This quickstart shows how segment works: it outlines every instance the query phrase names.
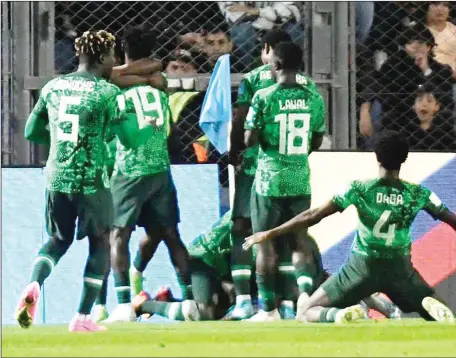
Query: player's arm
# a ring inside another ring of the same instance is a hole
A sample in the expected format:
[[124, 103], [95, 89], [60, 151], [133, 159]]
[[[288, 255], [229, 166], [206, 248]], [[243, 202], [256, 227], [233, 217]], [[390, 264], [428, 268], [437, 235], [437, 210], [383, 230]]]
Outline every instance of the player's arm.
[[142, 75], [133, 75], [135, 74], [127, 75], [111, 75], [111, 82], [121, 88], [126, 88], [134, 86], [143, 85], [149, 85], [154, 88], [158, 89], [165, 92], [167, 91], [168, 85], [167, 81], [165, 77], [162, 73], [152, 73], [154, 74]]
[[245, 239], [245, 243], [243, 245], [244, 250], [248, 250], [252, 246], [257, 243], [276, 238], [294, 232], [305, 229], [317, 224], [323, 219], [335, 213], [340, 211], [340, 207], [331, 200], [322, 206], [318, 208], [306, 210], [280, 226], [268, 231], [257, 233]]
[[39, 99], [28, 118], [25, 127], [25, 132], [24, 134], [26, 139], [40, 144], [50, 145], [50, 139], [49, 122], [45, 99], [40, 95]]
[[428, 199], [423, 208], [423, 210], [433, 217], [435, 220], [439, 220], [449, 225], [456, 231], [456, 215], [447, 208], [443, 202], [439, 199], [435, 193], [430, 192]]
[[325, 123], [326, 113], [324, 102], [322, 97], [319, 93], [316, 97], [315, 95], [313, 102], [316, 104], [313, 104], [313, 110], [311, 116], [314, 118], [312, 119], [313, 131], [311, 145], [311, 152], [317, 150], [321, 147], [324, 137], [324, 135], [327, 131]]
[[248, 79], [244, 78], [239, 85], [237, 101], [231, 128], [230, 139], [231, 147], [230, 145], [229, 161], [231, 165], [240, 165], [240, 154], [245, 149], [244, 140], [244, 128], [246, 119], [253, 96], [251, 85]]
[[159, 72], [163, 70], [163, 67], [161, 61], [156, 59], [150, 58], [143, 59], [137, 60], [127, 65], [127, 64], [121, 66], [117, 66], [113, 68], [112, 74], [115, 76], [125, 76], [130, 75], [147, 76], [156, 72]]
[[263, 101], [260, 96], [256, 94], [253, 99], [247, 115], [244, 127], [245, 131], [244, 136], [244, 142], [246, 147], [250, 147], [254, 146], [258, 143], [259, 139], [259, 131], [263, 126], [262, 113]]

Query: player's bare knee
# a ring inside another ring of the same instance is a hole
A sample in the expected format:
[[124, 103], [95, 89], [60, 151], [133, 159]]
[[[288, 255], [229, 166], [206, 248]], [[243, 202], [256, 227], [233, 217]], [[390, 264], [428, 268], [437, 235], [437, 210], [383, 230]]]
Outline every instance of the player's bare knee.
[[121, 228], [115, 227], [112, 231], [110, 235], [110, 245], [113, 247], [119, 248], [124, 247], [128, 247], [128, 243], [130, 238], [131, 232], [131, 228]]

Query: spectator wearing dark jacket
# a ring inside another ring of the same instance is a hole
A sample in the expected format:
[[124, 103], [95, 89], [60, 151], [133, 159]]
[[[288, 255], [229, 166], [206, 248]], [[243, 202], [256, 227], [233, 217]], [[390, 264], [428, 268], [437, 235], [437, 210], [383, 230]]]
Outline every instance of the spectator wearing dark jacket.
[[442, 110], [453, 110], [454, 106], [452, 95], [454, 81], [452, 77], [452, 71], [450, 67], [436, 62], [432, 57], [432, 49], [434, 45], [434, 38], [428, 29], [423, 25], [418, 24], [404, 32], [399, 41], [403, 48], [391, 55], [376, 74], [374, 79], [369, 83], [364, 84], [365, 91], [361, 93], [362, 101], [360, 112], [360, 131], [362, 135], [370, 137], [373, 133], [370, 112], [370, 105], [375, 99], [379, 100], [382, 106], [382, 127], [398, 130], [407, 123], [404, 114], [409, 112], [414, 103], [416, 91], [422, 86], [430, 87], [439, 96]]
[[430, 91], [424, 89], [417, 94], [413, 108], [413, 112], [411, 110], [408, 124], [403, 127], [401, 131], [408, 139], [411, 150], [426, 151], [455, 151], [456, 147], [456, 137], [454, 125], [455, 122], [452, 113], [448, 111], [441, 111], [438, 97]]

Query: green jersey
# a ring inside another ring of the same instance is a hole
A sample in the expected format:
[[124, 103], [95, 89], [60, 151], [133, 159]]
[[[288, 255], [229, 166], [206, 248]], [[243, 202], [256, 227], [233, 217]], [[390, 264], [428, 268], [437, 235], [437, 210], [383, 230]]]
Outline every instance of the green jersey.
[[225, 277], [230, 275], [230, 263], [229, 256], [232, 250], [231, 233], [232, 227], [231, 212], [227, 212], [218, 222], [214, 224], [210, 231], [207, 232], [198, 236], [187, 248], [190, 256], [202, 260], [208, 265], [216, 270], [220, 277]]
[[389, 180], [380, 178], [364, 181], [353, 181], [349, 186], [333, 197], [332, 201], [343, 211], [352, 204], [356, 207], [359, 218], [359, 223], [352, 250], [358, 253], [374, 257], [382, 257], [386, 258], [396, 255], [410, 255], [411, 241], [410, 232], [412, 223], [420, 210], [424, 210], [434, 217], [440, 212], [447, 208], [435, 194], [425, 187], [400, 180]]
[[47, 176], [46, 186], [48, 190], [70, 194], [80, 193], [87, 194], [93, 194], [100, 188], [109, 186], [105, 165], [107, 129], [120, 118], [115, 100], [120, 91], [118, 87], [89, 73], [75, 72], [52, 80], [46, 84], [42, 90], [38, 101], [28, 119], [26, 126], [26, 133], [33, 132], [35, 128], [48, 128], [49, 132], [42, 131], [37, 135], [42, 137], [39, 142], [51, 144], [46, 168]]
[[255, 179], [256, 191], [259, 195], [274, 197], [287, 197], [307, 195], [311, 194], [310, 185], [310, 171], [308, 163], [308, 156], [310, 152], [313, 133], [322, 133], [326, 132], [325, 121], [325, 111], [323, 99], [319, 93], [308, 89], [298, 84], [287, 85], [283, 84], [277, 84], [265, 89], [258, 91], [255, 95], [246, 120], [245, 130], [254, 130], [258, 133], [260, 148]]
[[[238, 95], [236, 103], [238, 105], [251, 105], [254, 94], [258, 91], [269, 87], [275, 84], [275, 80], [273, 78], [271, 69], [273, 65], [267, 64], [255, 69], [245, 75], [239, 86]], [[256, 171], [259, 146], [255, 146], [247, 149], [244, 154], [244, 159], [242, 167], [244, 171], [247, 175], [254, 175]], [[298, 73], [296, 77], [297, 82], [311, 90], [318, 92], [316, 85], [309, 77], [302, 73]]]
[[170, 117], [170, 111], [168, 103], [168, 97], [166, 93], [153, 88], [147, 85], [140, 85], [124, 90], [122, 94], [118, 98], [119, 109], [124, 113], [129, 120], [136, 120], [140, 129], [151, 125], [147, 121], [154, 117], [156, 121], [156, 126], [152, 126], [152, 131], [150, 136], [145, 143], [134, 149], [127, 149], [119, 142], [117, 142], [116, 155], [116, 159], [113, 176], [120, 172], [124, 175], [130, 177], [136, 177], [150, 175], [160, 173], [168, 170], [170, 163], [167, 141], [167, 129], [169, 125]]

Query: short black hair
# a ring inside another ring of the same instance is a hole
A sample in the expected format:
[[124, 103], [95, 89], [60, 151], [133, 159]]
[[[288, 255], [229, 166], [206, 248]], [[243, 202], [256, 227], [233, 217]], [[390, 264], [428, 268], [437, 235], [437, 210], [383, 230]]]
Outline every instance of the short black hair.
[[374, 150], [378, 161], [386, 170], [399, 170], [401, 166], [407, 159], [409, 151], [409, 146], [406, 138], [397, 132], [389, 130], [383, 130], [375, 138]]
[[102, 62], [101, 61], [101, 56], [109, 53], [111, 49], [115, 48], [116, 41], [115, 36], [108, 32], [103, 30], [98, 31], [87, 31], [83, 33], [80, 37], [76, 38], [75, 43], [76, 55], [80, 57], [84, 55], [91, 64]]
[[276, 60], [279, 64], [278, 68], [282, 70], [297, 71], [302, 70], [303, 54], [302, 49], [298, 45], [291, 42], [281, 42], [274, 48], [274, 56]]
[[404, 46], [414, 41], [419, 41], [417, 42], [424, 43], [431, 47], [435, 47], [435, 42], [434, 37], [428, 28], [420, 22], [415, 25], [408, 28], [399, 38], [399, 44]]
[[431, 95], [435, 98], [436, 102], [440, 104], [440, 100], [439, 98], [441, 94], [440, 94], [434, 90], [429, 86], [425, 86], [420, 86], [416, 92], [416, 96], [415, 99], [419, 99], [427, 95]]
[[141, 25], [139, 26], [131, 27], [126, 30], [123, 36], [122, 44], [125, 52], [128, 57], [133, 60], [137, 60], [150, 57], [152, 54], [157, 42], [157, 34], [152, 28], [147, 25]]
[[282, 42], [290, 42], [292, 41], [291, 37], [286, 31], [278, 29], [275, 29], [268, 31], [264, 36], [262, 40], [262, 48], [267, 47], [269, 52], [269, 49], [275, 49], [278, 44]]

